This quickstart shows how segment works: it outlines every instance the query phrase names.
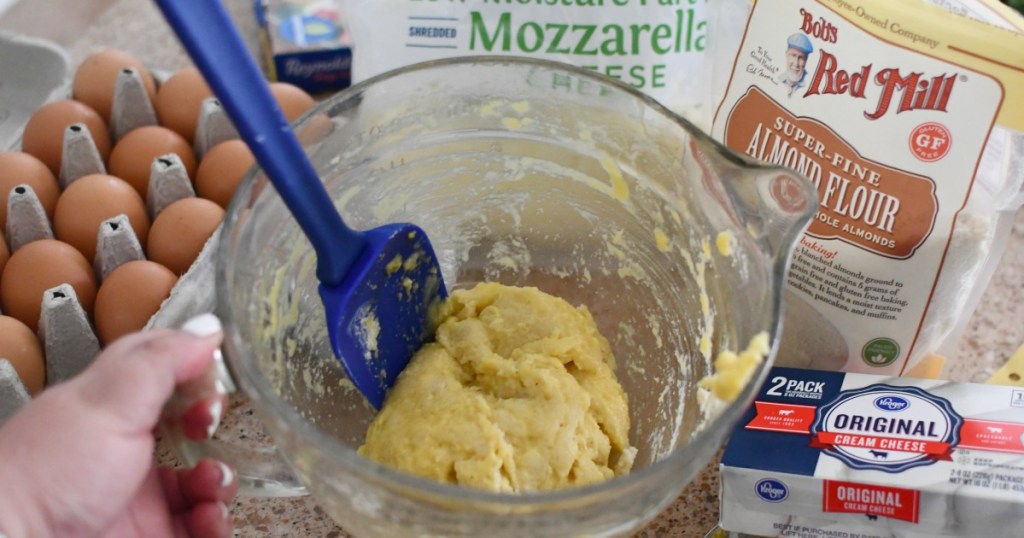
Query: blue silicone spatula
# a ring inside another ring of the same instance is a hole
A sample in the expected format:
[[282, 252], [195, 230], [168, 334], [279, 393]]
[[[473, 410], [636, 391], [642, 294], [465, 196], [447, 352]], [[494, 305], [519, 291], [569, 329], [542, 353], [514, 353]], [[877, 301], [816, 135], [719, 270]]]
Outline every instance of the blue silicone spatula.
[[381, 408], [387, 390], [418, 348], [433, 336], [429, 313], [446, 295], [440, 268], [426, 233], [413, 224], [389, 224], [361, 232], [346, 226], [314, 169], [220, 0], [156, 0], [157, 5], [226, 111], [240, 135], [310, 241], [317, 255], [317, 275], [332, 347], [352, 382], [375, 408]]

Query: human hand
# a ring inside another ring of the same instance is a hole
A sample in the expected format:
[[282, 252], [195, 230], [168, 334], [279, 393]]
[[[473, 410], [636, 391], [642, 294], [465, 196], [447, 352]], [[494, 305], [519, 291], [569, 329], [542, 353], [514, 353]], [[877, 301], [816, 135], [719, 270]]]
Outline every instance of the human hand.
[[152, 330], [126, 336], [105, 349], [85, 371], [70, 380], [47, 389], [15, 415], [0, 430], [0, 534], [10, 538], [56, 536], [218, 537], [231, 535], [231, 519], [227, 507], [239, 488], [233, 472], [225, 464], [212, 460], [202, 460], [192, 469], [159, 468], [154, 460], [155, 432], [164, 405], [177, 386], [201, 376], [209, 368], [222, 336], [220, 332], [201, 338], [182, 331]]

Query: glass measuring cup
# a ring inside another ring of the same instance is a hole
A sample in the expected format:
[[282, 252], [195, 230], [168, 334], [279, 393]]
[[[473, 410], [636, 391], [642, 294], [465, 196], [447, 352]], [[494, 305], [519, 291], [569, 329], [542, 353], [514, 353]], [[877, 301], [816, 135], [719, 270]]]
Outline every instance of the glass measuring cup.
[[253, 170], [228, 209], [217, 252], [217, 312], [225, 324], [224, 356], [238, 390], [213, 442], [176, 441], [187, 462], [209, 455], [235, 463], [246, 493], [267, 495], [312, 494], [332, 518], [356, 536], [445, 535], [544, 536], [628, 534], [646, 523], [668, 504], [710, 459], [764, 377], [770, 356], [732, 403], [711, 401], [699, 386], [719, 351], [741, 351], [756, 334], [779, 335], [782, 287], [791, 247], [815, 210], [816, 193], [808, 181], [784, 169], [756, 164], [720, 146], [667, 109], [625, 85], [567, 65], [527, 59], [477, 57], [422, 63], [370, 79], [329, 99], [301, 119], [296, 129], [341, 214], [355, 229], [387, 222], [414, 222], [429, 233], [450, 290], [485, 280], [539, 288], [589, 309], [618, 357], [617, 374], [630, 398], [632, 444], [640, 449], [632, 473], [598, 485], [550, 492], [502, 495], [430, 482], [379, 465], [356, 454], [373, 414], [331, 354], [317, 292], [313, 250], [264, 176]]

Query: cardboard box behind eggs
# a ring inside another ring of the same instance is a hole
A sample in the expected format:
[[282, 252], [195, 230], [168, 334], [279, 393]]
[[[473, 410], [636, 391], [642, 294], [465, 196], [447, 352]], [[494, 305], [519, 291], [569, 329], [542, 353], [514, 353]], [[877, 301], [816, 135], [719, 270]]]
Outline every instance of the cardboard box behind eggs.
[[[14, 98], [18, 103], [0, 102], [0, 109], [17, 109], [18, 124], [0, 122], [1, 134], [8, 142], [0, 148], [0, 181], [4, 237], [0, 245], [0, 297], [5, 321], [21, 328], [0, 334], [0, 423], [40, 390], [38, 373], [24, 365], [44, 367], [46, 386], [74, 376], [88, 365], [104, 345], [133, 330], [180, 326], [189, 317], [213, 310], [213, 257], [224, 209], [241, 177], [255, 162], [210, 91], [192, 67], [171, 74], [152, 70], [126, 53], [110, 49], [94, 52], [77, 66], [69, 66], [64, 53], [56, 45], [11, 39], [18, 46], [5, 49], [7, 36], [0, 36], [0, 62], [21, 73], [31, 71], [25, 61], [42, 61], [41, 50], [62, 61], [44, 68], [54, 86], [23, 88], [14, 93], [0, 92], [0, 99]], [[292, 85], [276, 84], [271, 89], [290, 120], [303, 113], [315, 103], [309, 95]], [[16, 332], [31, 335], [41, 348], [29, 358], [7, 338]], [[27, 166], [42, 178], [26, 183], [27, 173], [12, 170], [11, 163]], [[193, 116], [193, 121], [173, 120], [163, 112], [169, 108]], [[47, 97], [33, 102], [25, 94]]]
[[337, 0], [300, 1], [296, 0], [254, 0], [255, 15], [260, 31], [264, 68], [270, 79], [294, 84], [312, 93], [344, 89], [350, 85], [352, 53], [348, 36], [342, 25], [342, 14]]

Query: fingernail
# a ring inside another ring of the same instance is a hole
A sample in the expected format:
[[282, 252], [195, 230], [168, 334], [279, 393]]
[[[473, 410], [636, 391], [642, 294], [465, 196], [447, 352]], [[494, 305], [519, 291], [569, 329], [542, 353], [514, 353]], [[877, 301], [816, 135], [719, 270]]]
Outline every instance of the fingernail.
[[197, 336], [204, 337], [220, 336], [222, 332], [222, 325], [219, 319], [213, 313], [206, 313], [189, 319], [182, 327], [183, 330]]
[[220, 485], [221, 488], [225, 488], [229, 486], [232, 482], [234, 478], [234, 474], [230, 467], [226, 464], [220, 461], [216, 461], [216, 462], [222, 474]]
[[215, 388], [218, 394], [222, 395], [237, 392], [237, 388], [231, 375], [226, 367], [223, 355], [220, 349], [214, 350], [214, 367], [216, 371]]
[[219, 502], [221, 509], [222, 515], [222, 519], [226, 520], [230, 520], [231, 519], [231, 515], [228, 507], [227, 504], [223, 503], [224, 502]]
[[221, 415], [223, 407], [219, 399], [212, 402], [209, 407], [209, 413], [211, 418], [211, 422], [207, 429], [207, 439], [212, 438], [218, 427], [221, 419]]

